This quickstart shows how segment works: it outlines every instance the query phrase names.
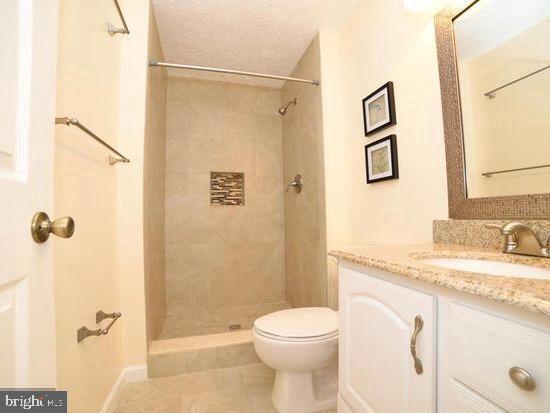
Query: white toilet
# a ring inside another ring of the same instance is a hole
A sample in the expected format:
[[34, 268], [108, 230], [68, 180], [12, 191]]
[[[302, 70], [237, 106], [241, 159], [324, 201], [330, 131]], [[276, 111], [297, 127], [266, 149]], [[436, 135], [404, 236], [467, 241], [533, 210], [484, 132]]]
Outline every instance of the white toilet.
[[311, 413], [336, 407], [336, 391], [321, 398], [315, 393], [313, 378], [313, 372], [327, 367], [336, 360], [338, 349], [338, 313], [329, 308], [321, 308], [297, 308], [275, 312], [259, 318], [254, 322], [254, 347], [260, 359], [267, 365], [277, 371], [272, 394], [272, 400], [275, 407], [280, 413]]

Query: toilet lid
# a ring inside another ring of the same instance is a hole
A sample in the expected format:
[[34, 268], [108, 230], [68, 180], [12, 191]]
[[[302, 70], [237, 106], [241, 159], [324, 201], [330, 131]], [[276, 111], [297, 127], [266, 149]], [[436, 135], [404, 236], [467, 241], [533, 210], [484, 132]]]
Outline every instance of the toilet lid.
[[297, 308], [279, 311], [260, 317], [254, 322], [254, 326], [257, 331], [265, 333], [270, 336], [274, 336], [284, 338], [292, 338], [301, 339], [318, 337], [333, 336], [338, 332], [338, 313], [328, 308], [316, 307], [310, 308]]

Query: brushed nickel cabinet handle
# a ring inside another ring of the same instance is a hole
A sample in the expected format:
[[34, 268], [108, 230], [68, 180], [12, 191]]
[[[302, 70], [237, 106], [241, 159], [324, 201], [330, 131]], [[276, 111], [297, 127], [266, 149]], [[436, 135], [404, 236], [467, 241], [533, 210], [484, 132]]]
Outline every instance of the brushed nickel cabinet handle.
[[44, 212], [37, 212], [33, 217], [31, 225], [31, 235], [36, 243], [43, 243], [48, 240], [50, 233], [62, 238], [69, 238], [74, 234], [75, 226], [73, 218], [69, 217], [63, 217], [51, 222], [49, 216]]
[[413, 333], [411, 337], [410, 346], [410, 350], [414, 363], [414, 367], [417, 374], [419, 375], [423, 373], [423, 368], [422, 361], [417, 357], [416, 348], [417, 336], [421, 331], [423, 327], [423, 319], [418, 314], [415, 318], [415, 325]]
[[512, 367], [509, 371], [509, 376], [512, 381], [516, 386], [522, 390], [527, 391], [533, 391], [536, 387], [536, 383], [534, 378], [529, 372], [522, 368], [518, 367]]

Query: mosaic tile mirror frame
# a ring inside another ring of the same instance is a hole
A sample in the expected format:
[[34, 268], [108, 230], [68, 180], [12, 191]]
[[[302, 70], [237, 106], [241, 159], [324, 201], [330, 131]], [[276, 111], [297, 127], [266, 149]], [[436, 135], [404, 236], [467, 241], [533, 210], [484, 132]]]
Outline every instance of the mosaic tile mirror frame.
[[470, 198], [466, 197], [466, 188], [463, 143], [463, 130], [459, 84], [455, 45], [455, 37], [453, 24], [454, 20], [468, 8], [475, 4], [477, 0], [461, 6], [451, 5], [443, 10], [435, 16], [436, 37], [443, 116], [446, 153], [449, 217], [453, 219], [547, 219], [550, 215], [550, 193], [509, 196]]

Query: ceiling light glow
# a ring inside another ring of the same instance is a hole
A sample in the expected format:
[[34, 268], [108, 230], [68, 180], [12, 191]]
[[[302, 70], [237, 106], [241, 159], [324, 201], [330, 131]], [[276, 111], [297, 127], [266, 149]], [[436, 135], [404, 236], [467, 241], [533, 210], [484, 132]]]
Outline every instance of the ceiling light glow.
[[[436, 13], [446, 7], [450, 5], [456, 8], [464, 8], [475, 0], [403, 0], [403, 6], [407, 11], [416, 13], [421, 12], [425, 12]], [[546, 0], [539, 0], [542, 1], [548, 1]]]
[[419, 12], [426, 11], [430, 9], [434, 0], [403, 0], [404, 6], [405, 9], [411, 12]]

